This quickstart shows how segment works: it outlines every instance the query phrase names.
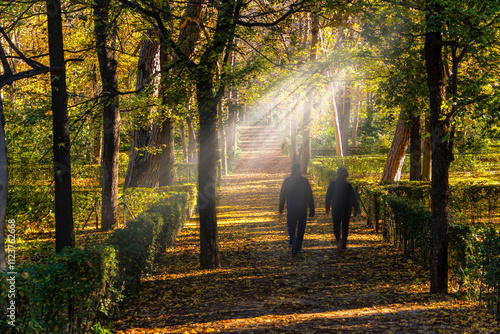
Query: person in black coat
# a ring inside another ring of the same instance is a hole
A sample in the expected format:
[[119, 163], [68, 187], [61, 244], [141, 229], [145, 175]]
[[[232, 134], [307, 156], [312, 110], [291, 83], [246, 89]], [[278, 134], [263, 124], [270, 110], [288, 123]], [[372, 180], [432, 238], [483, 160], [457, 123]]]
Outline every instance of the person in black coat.
[[[311, 187], [309, 182], [305, 177], [301, 176], [300, 167], [298, 164], [293, 164], [292, 168], [291, 175], [285, 179], [281, 187], [279, 203], [279, 213], [282, 214], [284, 210], [285, 202], [287, 206], [287, 221], [289, 236], [289, 245], [293, 246], [296, 236], [296, 251], [302, 251], [302, 244], [306, 226], [307, 218], [307, 210], [309, 206], [309, 213], [310, 217], [314, 217], [315, 213], [314, 201]], [[294, 235], [298, 224], [297, 235]]]
[[[354, 190], [351, 184], [346, 179], [348, 176], [348, 172], [346, 168], [342, 166], [338, 168], [337, 173], [336, 180], [331, 182], [328, 188], [325, 202], [327, 215], [331, 209], [334, 233], [338, 247], [341, 239], [342, 241], [342, 250], [346, 250], [347, 239], [349, 228], [350, 216], [354, 207], [356, 216], [359, 216], [361, 212], [359, 204]], [[340, 228], [342, 225], [342, 239], [340, 233]]]

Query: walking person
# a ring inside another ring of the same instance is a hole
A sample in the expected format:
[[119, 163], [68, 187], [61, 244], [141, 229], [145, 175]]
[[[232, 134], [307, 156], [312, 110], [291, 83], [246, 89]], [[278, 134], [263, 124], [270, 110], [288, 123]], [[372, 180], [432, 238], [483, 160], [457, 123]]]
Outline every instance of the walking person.
[[291, 175], [284, 180], [281, 188], [279, 202], [279, 213], [282, 214], [286, 203], [287, 209], [287, 221], [289, 237], [289, 246], [292, 247], [292, 253], [302, 252], [302, 246], [307, 220], [307, 210], [309, 206], [309, 216], [314, 218], [315, 212], [314, 201], [311, 187], [309, 182], [305, 177], [301, 176], [300, 165], [296, 163], [292, 165]]
[[336, 180], [331, 182], [328, 188], [325, 201], [326, 211], [327, 215], [331, 209], [334, 233], [337, 244], [338, 254], [340, 255], [342, 251], [346, 249], [351, 214], [354, 207], [355, 216], [359, 216], [361, 213], [360, 207], [354, 190], [351, 184], [346, 180], [348, 176], [348, 170], [342, 166], [337, 169]]

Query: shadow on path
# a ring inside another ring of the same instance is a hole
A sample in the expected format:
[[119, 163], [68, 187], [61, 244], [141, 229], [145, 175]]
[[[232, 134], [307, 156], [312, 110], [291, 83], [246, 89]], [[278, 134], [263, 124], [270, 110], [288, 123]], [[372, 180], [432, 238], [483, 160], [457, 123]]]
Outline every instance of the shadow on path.
[[365, 226], [364, 221], [353, 221], [347, 252], [340, 257], [336, 255], [331, 243], [333, 238], [331, 223], [323, 208], [324, 190], [314, 188], [317, 211], [316, 217], [308, 222], [304, 244], [304, 252], [300, 257], [292, 258], [287, 242], [285, 217], [277, 214], [279, 188], [289, 169], [288, 159], [275, 153], [266, 157], [244, 157], [239, 163], [239, 173], [223, 178], [218, 200], [218, 222], [220, 237], [222, 268], [215, 270], [200, 270], [198, 258], [199, 250], [198, 241], [199, 225], [196, 219], [189, 220], [173, 248], [169, 249], [159, 271], [143, 281], [140, 294], [127, 307], [122, 318], [115, 323], [119, 333], [357, 333], [478, 333], [493, 332], [497, 326], [483, 311], [473, 305], [444, 296], [428, 295], [427, 272], [401, 255], [382, 241], [381, 236]]

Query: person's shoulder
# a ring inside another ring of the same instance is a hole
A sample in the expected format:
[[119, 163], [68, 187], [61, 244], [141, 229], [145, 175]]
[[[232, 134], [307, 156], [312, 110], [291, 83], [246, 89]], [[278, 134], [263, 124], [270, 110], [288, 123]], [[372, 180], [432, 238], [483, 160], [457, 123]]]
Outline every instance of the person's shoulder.
[[301, 175], [300, 178], [303, 182], [305, 182], [309, 183], [309, 179], [304, 176]]

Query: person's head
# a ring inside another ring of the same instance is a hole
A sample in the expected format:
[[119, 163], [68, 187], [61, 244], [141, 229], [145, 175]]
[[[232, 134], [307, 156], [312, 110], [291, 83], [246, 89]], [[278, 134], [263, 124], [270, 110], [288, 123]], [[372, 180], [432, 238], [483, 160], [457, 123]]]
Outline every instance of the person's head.
[[337, 169], [337, 171], [336, 176], [337, 180], [345, 180], [348, 176], [348, 171], [345, 167], [341, 166]]
[[300, 165], [298, 163], [294, 163], [292, 166], [291, 170], [291, 174], [294, 176], [299, 176], [301, 174]]

